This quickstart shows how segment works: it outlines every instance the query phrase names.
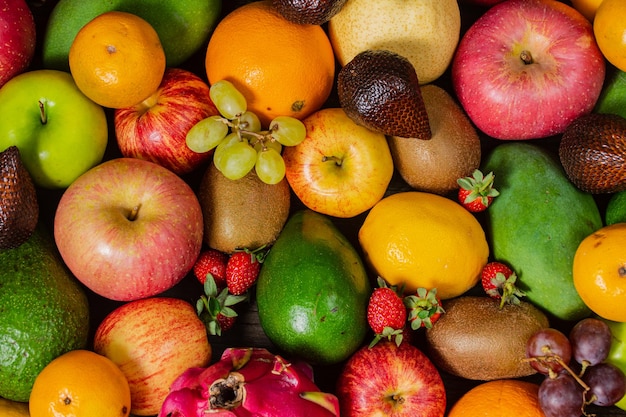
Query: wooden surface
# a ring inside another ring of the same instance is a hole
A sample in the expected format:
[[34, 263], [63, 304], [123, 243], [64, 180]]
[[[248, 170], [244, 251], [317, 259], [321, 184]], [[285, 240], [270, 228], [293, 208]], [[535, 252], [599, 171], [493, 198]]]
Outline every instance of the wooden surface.
[[[239, 310], [240, 316], [234, 328], [221, 337], [210, 337], [215, 361], [225, 348], [233, 346], [248, 346], [265, 347], [279, 354], [260, 328], [255, 302], [251, 299], [251, 303], [243, 305]], [[179, 284], [161, 295], [182, 298], [195, 305], [196, 300], [202, 295], [202, 287], [193, 276], [189, 275]], [[105, 299], [86, 290], [90, 300], [92, 333], [106, 314], [123, 303]], [[441, 372], [447, 392], [448, 408], [452, 405], [462, 394], [480, 382], [466, 380]], [[61, 191], [39, 190], [42, 221], [51, 229], [56, 205], [62, 193]], [[335, 380], [341, 369], [340, 365], [329, 367], [315, 367], [316, 382], [323, 391], [333, 391], [335, 387]], [[40, 44], [47, 17], [56, 1], [28, 1], [37, 20]], [[335, 219], [337, 227], [357, 246], [356, 234], [365, 214], [351, 219]], [[204, 49], [182, 67], [191, 70], [206, 79], [203, 66]], [[599, 416], [626, 416], [626, 412], [614, 407], [606, 408], [590, 407], [588, 411]], [[482, 11], [478, 9], [472, 9], [465, 7], [462, 11], [462, 26], [464, 31]], [[388, 193], [394, 193], [408, 188], [404, 182], [396, 175], [392, 181]], [[120, 156], [114, 137], [110, 137], [106, 159]], [[223, 14], [249, 1], [243, 0], [224, 0]], [[195, 189], [199, 182], [200, 172], [183, 178]], [[450, 88], [449, 72], [434, 83], [448, 89]], [[497, 142], [492, 139], [482, 137], [485, 153]], [[414, 342], [418, 347], [424, 347], [423, 332], [417, 331]], [[567, 331], [572, 324], [565, 323], [554, 323], [555, 326]], [[326, 106], [337, 106], [336, 97], [331, 96]], [[543, 141], [548, 147], [556, 145], [557, 139]], [[599, 198], [598, 202], [601, 209], [606, 205], [606, 198]], [[526, 379], [535, 382], [540, 382], [541, 376], [534, 376]], [[292, 206], [294, 210], [301, 207], [299, 202], [294, 199]], [[39, 57], [36, 57], [32, 67], [36, 69], [39, 64]], [[481, 289], [475, 288], [471, 292], [479, 294]]]

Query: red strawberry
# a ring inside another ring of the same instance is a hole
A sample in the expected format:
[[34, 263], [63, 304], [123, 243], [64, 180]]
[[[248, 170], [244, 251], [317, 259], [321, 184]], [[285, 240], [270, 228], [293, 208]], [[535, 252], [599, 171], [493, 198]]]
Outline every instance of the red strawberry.
[[427, 328], [431, 328], [444, 312], [441, 301], [437, 293], [437, 289], [435, 288], [428, 290], [424, 288], [418, 288], [415, 294], [404, 297], [404, 304], [408, 311], [408, 320], [411, 324], [411, 329], [416, 330], [423, 327]]
[[239, 295], [243, 294], [254, 285], [258, 277], [261, 265], [267, 253], [262, 247], [253, 251], [246, 249], [242, 251], [237, 251], [230, 255], [226, 267], [226, 281], [229, 292], [234, 295]]
[[493, 200], [499, 193], [493, 186], [494, 176], [492, 172], [484, 176], [480, 170], [475, 170], [471, 177], [458, 178], [457, 182], [460, 187], [458, 194], [458, 200], [469, 212], [479, 212], [483, 211], [489, 207]]
[[505, 303], [517, 304], [521, 301], [518, 299], [526, 294], [515, 286], [517, 275], [509, 267], [502, 263], [498, 262], [491, 262], [483, 267], [481, 274], [481, 280], [483, 288], [490, 297], [501, 300], [500, 307], [502, 308]]
[[371, 342], [370, 347], [374, 346], [381, 338], [394, 339], [398, 346], [402, 340], [402, 332], [405, 326], [407, 318], [407, 313], [402, 299], [395, 287], [388, 287], [385, 281], [379, 276], [378, 281], [379, 287], [375, 289], [370, 296], [367, 311], [367, 316], [368, 324], [375, 334], [375, 339]]
[[248, 298], [245, 296], [236, 296], [229, 293], [227, 288], [222, 289], [219, 293], [216, 283], [211, 274], [208, 274], [204, 283], [204, 293], [196, 304], [197, 313], [200, 318], [204, 322], [208, 332], [211, 335], [221, 336], [222, 332], [231, 328], [234, 324], [236, 320], [237, 314], [232, 306]]
[[210, 249], [203, 251], [199, 256], [194, 265], [193, 270], [194, 274], [200, 283], [204, 284], [207, 274], [212, 274], [218, 288], [224, 288], [226, 285], [226, 267], [228, 259], [228, 255], [215, 249], [210, 248]]

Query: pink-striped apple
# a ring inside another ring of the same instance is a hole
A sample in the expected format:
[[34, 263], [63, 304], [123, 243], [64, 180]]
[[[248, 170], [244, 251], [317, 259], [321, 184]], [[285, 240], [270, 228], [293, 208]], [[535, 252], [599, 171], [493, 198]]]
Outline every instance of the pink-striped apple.
[[369, 209], [382, 198], [393, 175], [393, 161], [385, 135], [370, 130], [353, 122], [341, 108], [328, 108], [317, 111], [304, 119], [307, 135], [303, 142], [295, 146], [284, 147], [283, 156], [286, 168], [286, 177], [291, 188], [304, 205], [317, 212], [335, 217], [350, 218], [362, 213]]
[[197, 197], [189, 185], [173, 172], [155, 163], [134, 158], [114, 158], [94, 167], [75, 180], [61, 196], [54, 219], [54, 237], [61, 256], [75, 277], [95, 293], [112, 300], [129, 301], [156, 295], [174, 286], [192, 269], [202, 247], [203, 229], [202, 213]]
[[344, 365], [337, 382], [337, 395], [340, 404], [342, 417], [373, 417], [377, 416], [398, 417], [443, 417], [446, 409], [446, 392], [439, 372], [427, 356], [418, 348], [405, 341], [398, 346], [393, 341], [385, 341], [370, 348], [365, 346], [353, 354]]
[[151, 161], [163, 166], [180, 175], [189, 173], [210, 159], [213, 152], [199, 153], [193, 152], [186, 144], [186, 135], [191, 127], [204, 118], [219, 114], [209, 96], [209, 86], [199, 77], [186, 69], [168, 68], [165, 73], [160, 86], [156, 92], [140, 103], [128, 108], [116, 109], [114, 113], [114, 125], [117, 142], [122, 155], [126, 157], [133, 157]]
[[25, 0], [0, 0], [0, 87], [6, 83], [11, 78], [27, 69], [35, 53], [36, 37], [36, 27], [33, 15]]
[[551, 0], [511, 0], [494, 5], [478, 18], [462, 37], [452, 63], [451, 76], [454, 89], [462, 106], [476, 126], [486, 134], [494, 138], [508, 140], [538, 139], [560, 134], [575, 118], [592, 111], [603, 86], [606, 64], [595, 40], [590, 22], [573, 8], [563, 2]]
[[140, 416], [154, 415], [158, 413], [172, 383], [177, 377], [189, 368], [208, 366], [212, 352], [204, 323], [199, 319], [194, 306], [183, 300], [169, 297], [151, 297], [145, 299], [128, 302], [116, 308], [104, 318], [96, 330], [94, 338], [94, 351], [105, 356], [117, 364], [128, 380], [131, 393], [131, 414]]

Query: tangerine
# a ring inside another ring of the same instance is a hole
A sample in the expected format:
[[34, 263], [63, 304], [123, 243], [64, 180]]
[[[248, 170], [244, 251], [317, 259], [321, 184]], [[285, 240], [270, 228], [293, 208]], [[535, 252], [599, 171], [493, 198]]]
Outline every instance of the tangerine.
[[626, 321], [626, 304], [624, 300], [626, 293], [626, 253], [624, 249], [626, 245], [626, 223], [616, 223], [600, 229], [583, 239], [576, 250], [573, 262], [573, 279], [574, 285], [583, 302], [596, 314], [606, 319], [621, 322]]
[[70, 47], [69, 60], [70, 71], [79, 89], [89, 98], [102, 106], [116, 109], [129, 107], [139, 103], [154, 93], [158, 88], [165, 72], [166, 62], [165, 54], [157, 33], [147, 21], [131, 13], [116, 11], [111, 11], [99, 15], [81, 28]]
[[29, 400], [30, 417], [125, 417], [129, 415], [131, 408], [131, 399], [129, 386], [125, 376], [115, 363], [106, 357], [89, 350], [80, 349], [70, 351], [58, 357], [45, 366], [35, 380]]
[[593, 22], [593, 28], [596, 41], [601, 52], [610, 63], [622, 71], [626, 71], [626, 2], [623, 0], [603, 0], [597, 8]]
[[572, 6], [577, 10], [591, 22], [593, 22], [596, 12], [598, 8], [602, 2], [602, 0], [571, 0]]
[[462, 294], [474, 286], [478, 282], [482, 268], [486, 264], [489, 254], [489, 247], [482, 227], [475, 217], [458, 203], [448, 198], [431, 193], [415, 191], [407, 191], [390, 195], [377, 202], [367, 215], [358, 233], [358, 239], [364, 254], [364, 259], [374, 271], [392, 285], [403, 286], [407, 292], [412, 292], [421, 287], [428, 289], [437, 288], [437, 293], [441, 299], [453, 298]]
[[303, 25], [288, 21], [271, 5], [271, 1], [264, 0], [246, 4], [229, 13], [219, 22], [209, 40], [206, 52], [205, 67], [210, 85], [224, 79], [232, 82], [247, 100], [249, 110], [255, 113], [266, 127], [275, 116], [289, 116], [302, 119], [322, 107], [329, 96], [333, 86], [335, 70], [334, 52], [325, 31], [318, 25]]
[[481, 383], [464, 394], [452, 407], [447, 417], [463, 417], [467, 416], [478, 417], [546, 417], [539, 404], [538, 394], [539, 386], [531, 382], [512, 379], [502, 379]]

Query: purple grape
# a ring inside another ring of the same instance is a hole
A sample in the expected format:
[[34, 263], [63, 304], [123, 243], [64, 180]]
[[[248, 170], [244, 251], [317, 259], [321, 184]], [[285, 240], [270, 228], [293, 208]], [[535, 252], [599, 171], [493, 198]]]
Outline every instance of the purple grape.
[[572, 349], [572, 356], [578, 363], [582, 364], [585, 362], [591, 366], [599, 364], [606, 360], [608, 356], [612, 341], [612, 334], [608, 325], [604, 321], [594, 318], [587, 318], [578, 322], [572, 329], [569, 335], [569, 338]]
[[584, 406], [584, 401], [583, 390], [580, 384], [568, 373], [561, 373], [553, 377], [546, 377], [540, 385], [538, 393], [539, 402], [540, 406], [546, 417], [581, 417]]
[[571, 357], [571, 346], [568, 337], [559, 330], [552, 328], [545, 328], [536, 332], [527, 340], [526, 353], [527, 358], [538, 358], [529, 362], [534, 369], [543, 374], [548, 375], [551, 370], [557, 373], [565, 369], [556, 359], [560, 358], [564, 364], [569, 364]]
[[623, 372], [617, 367], [609, 363], [602, 363], [595, 366], [588, 367], [583, 376], [583, 381], [591, 388], [587, 395], [588, 402], [595, 394], [595, 398], [591, 403], [601, 406], [610, 406], [621, 400], [626, 393], [626, 378]]

